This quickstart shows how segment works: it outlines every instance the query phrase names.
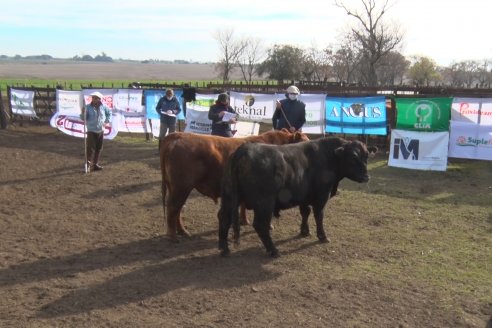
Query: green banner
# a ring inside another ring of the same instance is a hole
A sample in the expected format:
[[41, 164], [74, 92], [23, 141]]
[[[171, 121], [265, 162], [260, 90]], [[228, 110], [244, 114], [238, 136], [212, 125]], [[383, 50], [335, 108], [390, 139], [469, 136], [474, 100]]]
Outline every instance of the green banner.
[[449, 131], [449, 124], [451, 108], [453, 98], [449, 97], [443, 97], [441, 98], [396, 98], [397, 120], [396, 128], [404, 130], [429, 131]]

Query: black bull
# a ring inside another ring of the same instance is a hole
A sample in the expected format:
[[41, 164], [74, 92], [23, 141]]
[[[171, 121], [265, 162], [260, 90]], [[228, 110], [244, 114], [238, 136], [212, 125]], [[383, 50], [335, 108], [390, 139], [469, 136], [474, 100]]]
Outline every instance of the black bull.
[[328, 242], [323, 226], [323, 210], [329, 198], [335, 194], [339, 181], [346, 177], [360, 183], [368, 181], [367, 166], [368, 152], [366, 146], [361, 141], [349, 141], [335, 137], [328, 137], [296, 144], [277, 146], [247, 143], [239, 147], [229, 159], [222, 182], [221, 206], [218, 214], [219, 222], [219, 248], [224, 256], [230, 253], [228, 245], [228, 231], [233, 224], [235, 243], [239, 243], [238, 205], [243, 201], [247, 208], [254, 211], [253, 226], [271, 257], [279, 256], [270, 235], [270, 226], [272, 215], [280, 210], [298, 206], [302, 217], [301, 236], [309, 235], [308, 218], [312, 207], [317, 229], [317, 237], [322, 242]]

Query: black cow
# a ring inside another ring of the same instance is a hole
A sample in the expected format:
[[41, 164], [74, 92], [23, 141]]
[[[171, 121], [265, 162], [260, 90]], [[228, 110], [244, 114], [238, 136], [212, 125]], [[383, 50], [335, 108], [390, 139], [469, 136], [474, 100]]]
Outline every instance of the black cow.
[[339, 181], [345, 177], [361, 183], [369, 180], [367, 169], [368, 152], [365, 145], [359, 141], [349, 141], [335, 137], [327, 137], [316, 140], [281, 146], [247, 143], [239, 147], [229, 159], [222, 182], [221, 206], [218, 214], [219, 222], [219, 248], [224, 256], [230, 254], [227, 238], [229, 229], [233, 224], [235, 242], [239, 243], [238, 205], [243, 201], [247, 208], [254, 210], [254, 227], [269, 254], [274, 257], [278, 256], [278, 252], [272, 241], [270, 234], [270, 224], [273, 213], [278, 214], [279, 210], [299, 206], [302, 219], [300, 228], [302, 236], [309, 236], [308, 217], [312, 208], [317, 228], [317, 236], [320, 242], [328, 242], [323, 226], [323, 209], [329, 198], [335, 194]]

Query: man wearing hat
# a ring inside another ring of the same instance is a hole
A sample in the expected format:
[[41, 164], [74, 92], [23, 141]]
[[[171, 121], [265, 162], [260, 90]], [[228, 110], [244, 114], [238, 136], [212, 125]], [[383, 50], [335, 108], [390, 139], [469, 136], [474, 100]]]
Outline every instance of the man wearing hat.
[[279, 101], [277, 101], [276, 109], [272, 118], [273, 128], [276, 130], [280, 130], [284, 128], [288, 129], [291, 132], [300, 131], [302, 127], [306, 121], [305, 103], [298, 99], [300, 92], [296, 86], [292, 85], [287, 88], [285, 93], [286, 98]]
[[[209, 110], [208, 117], [212, 122], [212, 135], [227, 137], [232, 137], [233, 135], [231, 128], [231, 123], [236, 123], [236, 113], [234, 109], [229, 105], [229, 96], [225, 93], [220, 93], [215, 104], [211, 106]], [[226, 113], [231, 113], [235, 115], [231, 115]]]
[[82, 109], [81, 118], [85, 120], [87, 132], [86, 145], [87, 152], [86, 153], [86, 158], [89, 171], [96, 171], [104, 169], [99, 163], [101, 153], [103, 145], [103, 139], [104, 129], [106, 125], [110, 124], [111, 120], [111, 110], [105, 105], [102, 102], [103, 95], [99, 92], [93, 92], [90, 94], [91, 98], [91, 102]]

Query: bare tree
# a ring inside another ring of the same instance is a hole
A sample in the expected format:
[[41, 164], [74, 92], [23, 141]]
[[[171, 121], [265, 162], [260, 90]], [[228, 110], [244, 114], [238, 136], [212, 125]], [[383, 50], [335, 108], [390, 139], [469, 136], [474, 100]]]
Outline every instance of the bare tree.
[[333, 76], [337, 82], [353, 83], [358, 81], [359, 74], [358, 73], [358, 64], [360, 60], [360, 54], [355, 47], [353, 38], [351, 34], [346, 34], [343, 39], [339, 48], [335, 49], [325, 49], [325, 52], [328, 56], [328, 61], [331, 66]]
[[230, 29], [218, 30], [214, 35], [214, 37], [218, 42], [221, 55], [221, 58], [218, 62], [215, 67], [217, 72], [218, 72], [224, 83], [229, 81], [229, 77], [235, 66], [239, 57], [242, 53], [246, 47], [246, 43], [244, 40], [235, 38], [233, 28], [228, 28]]
[[403, 39], [403, 34], [396, 25], [390, 26], [383, 21], [383, 17], [390, 7], [388, 4], [389, 0], [384, 0], [382, 6], [378, 8], [375, 0], [360, 0], [363, 10], [349, 8], [342, 0], [335, 0], [335, 5], [341, 8], [350, 16], [354, 17], [358, 22], [357, 26], [352, 28], [351, 32], [362, 56], [361, 57], [364, 61], [361, 66], [364, 70], [363, 75], [365, 82], [369, 85], [378, 85], [377, 65], [381, 58], [399, 46]]
[[245, 40], [245, 46], [244, 50], [239, 54], [237, 64], [241, 71], [243, 77], [247, 84], [251, 84], [252, 80], [260, 61], [264, 56], [264, 52], [262, 44], [262, 40], [258, 38], [249, 38]]
[[304, 78], [309, 81], [322, 81], [327, 80], [329, 75], [330, 69], [328, 62], [328, 54], [324, 51], [320, 50], [314, 45], [313, 45], [305, 51], [304, 58], [302, 73]]
[[402, 85], [404, 77], [410, 65], [410, 61], [406, 59], [403, 55], [395, 51], [393, 51], [388, 53], [388, 54], [381, 58], [380, 62], [378, 63], [377, 72], [380, 84], [385, 85]]

